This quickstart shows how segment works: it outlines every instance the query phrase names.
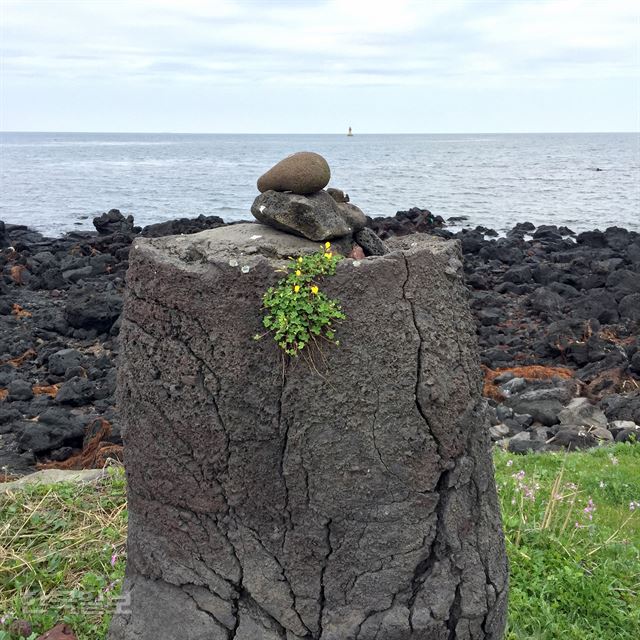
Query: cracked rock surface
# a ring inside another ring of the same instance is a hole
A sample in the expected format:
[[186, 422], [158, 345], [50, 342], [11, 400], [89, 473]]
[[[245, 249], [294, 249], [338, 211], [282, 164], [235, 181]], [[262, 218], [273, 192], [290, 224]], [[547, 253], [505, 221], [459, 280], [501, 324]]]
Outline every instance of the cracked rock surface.
[[309, 360], [285, 361], [269, 335], [256, 343], [252, 336], [262, 333], [260, 295], [279, 278], [280, 259], [318, 249], [316, 244], [269, 229], [268, 239], [256, 237], [256, 225], [236, 225], [189, 236], [136, 241], [132, 250], [124, 312], [119, 377], [119, 405], [123, 422], [129, 497], [128, 563], [123, 612], [114, 616], [109, 640], [231, 640], [399, 640], [407, 638], [458, 640], [497, 639], [503, 636], [507, 599], [507, 565], [493, 475], [474, 329], [461, 276], [461, 257], [457, 243], [420, 235], [391, 240], [389, 254], [356, 262], [346, 258], [321, 286], [330, 296], [339, 298], [348, 319], [338, 326], [339, 347], [328, 345]]

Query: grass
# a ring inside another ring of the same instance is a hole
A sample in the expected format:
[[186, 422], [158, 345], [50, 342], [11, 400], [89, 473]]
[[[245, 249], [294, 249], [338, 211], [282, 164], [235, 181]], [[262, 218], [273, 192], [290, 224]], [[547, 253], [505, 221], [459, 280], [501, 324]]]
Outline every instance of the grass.
[[111, 612], [115, 607], [114, 599], [120, 589], [125, 567], [126, 507], [126, 489], [122, 468], [112, 467], [106, 480], [94, 485], [62, 483], [54, 485], [36, 485], [0, 496], [0, 613], [6, 624], [0, 624], [0, 640], [13, 640], [22, 637], [7, 631], [12, 620], [27, 620], [32, 626], [33, 632], [29, 638], [34, 639], [60, 622], [66, 622], [73, 628], [79, 640], [97, 640], [106, 637]]
[[640, 445], [618, 445], [580, 453], [515, 456], [500, 452], [495, 454], [496, 480], [501, 503], [511, 574], [509, 617], [507, 640], [638, 640], [640, 632]]
[[[511, 569], [510, 606], [506, 640], [638, 640], [640, 633], [640, 446], [618, 445], [579, 453], [514, 456], [501, 452], [495, 453], [496, 479], [501, 503]], [[33, 627], [32, 640], [59, 622], [69, 623], [80, 640], [97, 640], [105, 638], [110, 616], [123, 578], [126, 524], [125, 482], [122, 468], [112, 468], [108, 479], [97, 486], [60, 484], [53, 486], [36, 486], [0, 497], [0, 609], [7, 622], [17, 619], [29, 620]], [[0, 625], [0, 640], [18, 640], [5, 626]]]

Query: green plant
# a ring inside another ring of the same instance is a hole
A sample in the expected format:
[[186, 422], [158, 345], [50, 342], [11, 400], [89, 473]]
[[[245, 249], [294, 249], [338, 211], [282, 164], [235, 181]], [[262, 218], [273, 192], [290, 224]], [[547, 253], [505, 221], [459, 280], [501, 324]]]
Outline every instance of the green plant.
[[[318, 339], [326, 340], [338, 345], [339, 341], [335, 339], [334, 321], [346, 318], [337, 300], [328, 298], [319, 288], [320, 277], [335, 274], [336, 266], [342, 257], [332, 252], [330, 243], [326, 242], [319, 252], [291, 260], [284, 269], [287, 275], [265, 293], [262, 301], [266, 314], [263, 319], [263, 324], [286, 354], [296, 357], [309, 343], [316, 344]], [[264, 336], [258, 335], [254, 338], [259, 339]]]
[[113, 467], [99, 484], [81, 484], [29, 485], [22, 489], [0, 494], [0, 640], [17, 640], [22, 637], [10, 629], [15, 620], [27, 620], [34, 632], [27, 640], [32, 640], [61, 622], [70, 624], [79, 640], [97, 640], [105, 637], [120, 591], [124, 575], [126, 546], [125, 541], [127, 520], [125, 479], [122, 467]]

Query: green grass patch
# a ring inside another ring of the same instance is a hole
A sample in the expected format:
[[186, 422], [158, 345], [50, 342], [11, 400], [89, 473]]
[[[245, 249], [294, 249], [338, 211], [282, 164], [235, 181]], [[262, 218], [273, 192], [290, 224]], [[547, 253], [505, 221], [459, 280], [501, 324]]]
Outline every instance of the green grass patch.
[[536, 454], [524, 456], [495, 453], [496, 480], [501, 503], [511, 573], [508, 640], [638, 640], [640, 632], [640, 447], [623, 444], [579, 453]]
[[[515, 456], [501, 452], [495, 453], [496, 479], [501, 503], [511, 570], [508, 640], [638, 640], [640, 634], [640, 446], [618, 445], [580, 453]], [[34, 638], [59, 622], [68, 622], [81, 640], [104, 639], [123, 577], [125, 563], [126, 505], [123, 469], [113, 468], [108, 479], [96, 486], [63, 484], [32, 487], [0, 496], [0, 611], [7, 621], [21, 619], [31, 622]], [[0, 624], [0, 640], [18, 640], [7, 629]]]
[[22, 637], [8, 631], [13, 620], [25, 620], [31, 624], [33, 632], [30, 638], [35, 638], [60, 622], [66, 622], [73, 628], [79, 640], [97, 640], [105, 637], [116, 597], [120, 590], [125, 568], [126, 508], [126, 489], [122, 468], [111, 467], [108, 478], [98, 484], [80, 484], [30, 485], [26, 488], [0, 495], [0, 613], [6, 624], [0, 624], [0, 640], [12, 640]]

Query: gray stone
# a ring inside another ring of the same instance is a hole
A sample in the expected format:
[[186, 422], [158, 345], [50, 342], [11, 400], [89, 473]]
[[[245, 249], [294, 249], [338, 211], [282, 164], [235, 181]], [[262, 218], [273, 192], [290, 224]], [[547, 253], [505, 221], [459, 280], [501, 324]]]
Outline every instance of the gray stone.
[[297, 152], [281, 160], [258, 179], [257, 184], [258, 190], [262, 193], [271, 190], [282, 192], [289, 191], [295, 194], [306, 195], [315, 193], [323, 189], [328, 183], [330, 179], [330, 169], [328, 164], [322, 156], [313, 152]]
[[352, 234], [352, 228], [338, 209], [338, 204], [324, 191], [307, 196], [271, 191], [266, 191], [256, 198], [251, 208], [251, 212], [257, 220], [276, 229], [301, 236], [314, 241], [324, 241]]
[[[510, 380], [504, 383], [500, 387], [501, 391], [507, 396], [509, 395], [516, 394], [522, 391], [527, 387], [527, 382], [525, 378], [515, 377]], [[501, 312], [500, 317], [502, 321], [503, 315]]]
[[589, 448], [598, 445], [599, 439], [591, 431], [589, 428], [581, 425], [563, 425], [549, 441], [555, 445], [563, 447], [572, 450]]
[[348, 203], [350, 200], [349, 195], [339, 189], [333, 188], [327, 188], [326, 190], [329, 195], [338, 203]]
[[355, 241], [362, 247], [366, 256], [381, 256], [389, 253], [389, 249], [373, 230], [366, 227], [365, 228], [357, 232], [354, 236]]
[[541, 450], [544, 446], [544, 441], [538, 437], [532, 437], [538, 434], [523, 431], [506, 440], [506, 447], [509, 452], [518, 454], [522, 454]]
[[640, 426], [635, 423], [635, 422], [627, 420], [614, 420], [608, 424], [607, 428], [610, 431], [614, 438], [616, 438], [618, 433], [625, 430], [630, 430], [631, 432], [638, 431], [640, 436]]
[[503, 421], [506, 419], [513, 417], [514, 414], [512, 409], [500, 403], [496, 408], [496, 415], [498, 420]]
[[76, 406], [80, 406], [88, 404], [94, 398], [95, 390], [95, 383], [83, 377], [74, 377], [65, 381], [56, 394], [55, 400], [60, 404], [66, 404]]
[[63, 376], [68, 368], [79, 366], [83, 359], [83, 357], [81, 353], [74, 349], [67, 348], [54, 353], [49, 357], [48, 366], [50, 372], [55, 375]]
[[517, 413], [531, 415], [534, 421], [540, 422], [543, 426], [551, 426], [558, 423], [559, 419], [558, 415], [563, 408], [563, 403], [560, 398], [566, 398], [564, 388], [560, 387], [559, 388], [541, 389], [530, 389], [506, 399], [505, 403]]
[[[129, 497], [128, 566], [123, 595], [130, 607], [113, 618], [110, 640], [146, 640], [175, 637], [249, 640], [450, 638], [501, 639], [506, 615], [507, 567], [494, 481], [474, 326], [461, 277], [453, 280], [443, 272], [453, 256], [460, 258], [458, 244], [416, 234], [411, 247], [359, 263], [344, 259], [322, 289], [339, 300], [348, 318], [338, 326], [339, 347], [327, 345], [321, 354], [286, 361], [270, 337], [255, 342], [252, 337], [262, 330], [260, 304], [262, 292], [280, 276], [275, 271], [283, 262], [255, 240], [258, 252], [237, 257], [246, 232], [234, 226], [189, 236], [135, 241], [131, 252], [119, 360], [118, 408], [123, 422]], [[300, 240], [281, 233], [281, 248]]]
[[489, 431], [491, 436], [494, 441], [497, 441], [502, 439], [509, 435], [509, 427], [503, 423], [489, 427]]
[[22, 379], [15, 379], [9, 383], [7, 389], [8, 393], [7, 398], [8, 401], [24, 401], [32, 399], [34, 396], [31, 383]]
[[367, 222], [367, 219], [364, 213], [356, 206], [349, 203], [336, 203], [337, 209], [339, 213], [343, 218], [353, 233], [364, 229]]
[[572, 399], [569, 404], [559, 412], [558, 416], [561, 424], [579, 424], [584, 426], [601, 427], [607, 427], [609, 421], [601, 409], [594, 405], [586, 398], [582, 397]]
[[636, 443], [640, 441], [640, 432], [637, 428], [635, 429], [622, 429], [618, 431], [615, 436], [615, 442], [632, 442]]
[[34, 484], [41, 484], [48, 485], [62, 482], [77, 483], [83, 484], [98, 481], [106, 477], [107, 471], [103, 469], [73, 470], [68, 470], [46, 469], [24, 476], [17, 480], [6, 483], [0, 483], [0, 491], [8, 491], [21, 489]]

